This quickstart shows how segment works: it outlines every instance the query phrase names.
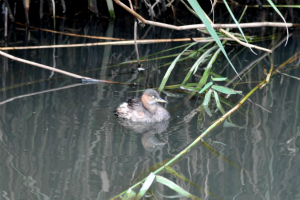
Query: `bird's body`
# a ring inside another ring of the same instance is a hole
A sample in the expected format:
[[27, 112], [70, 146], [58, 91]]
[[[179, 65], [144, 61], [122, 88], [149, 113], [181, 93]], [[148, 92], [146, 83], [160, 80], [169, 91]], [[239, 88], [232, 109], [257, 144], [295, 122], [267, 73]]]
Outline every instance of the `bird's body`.
[[170, 118], [169, 112], [158, 103], [159, 102], [165, 103], [165, 99], [164, 101], [155, 90], [151, 89], [146, 89], [148, 90], [145, 90], [141, 98], [138, 98], [130, 99], [126, 102], [122, 103], [116, 110], [115, 112], [118, 117], [135, 122], [159, 122], [167, 120]]

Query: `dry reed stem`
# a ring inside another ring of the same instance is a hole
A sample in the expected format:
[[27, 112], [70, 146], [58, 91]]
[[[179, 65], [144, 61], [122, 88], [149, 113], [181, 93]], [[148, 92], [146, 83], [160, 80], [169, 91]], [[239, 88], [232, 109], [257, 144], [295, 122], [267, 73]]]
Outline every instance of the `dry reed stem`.
[[[166, 24], [164, 23], [156, 22], [144, 19], [143, 17], [138, 14], [133, 10], [132, 10], [120, 1], [119, 0], [115, 0], [115, 2], [127, 11], [140, 20], [145, 24], [156, 26], [158, 26], [171, 29], [179, 30], [198, 29], [206, 29], [206, 26], [203, 24], [190, 25], [182, 26], [178, 26]], [[242, 45], [247, 47], [251, 49], [251, 48], [255, 48], [261, 50], [269, 52], [271, 52], [271, 50], [254, 45], [243, 42], [238, 39], [228, 32], [222, 29], [223, 28], [237, 28], [239, 27], [235, 24], [234, 23], [235, 27], [229, 27], [227, 23], [227, 26], [223, 26], [222, 24], [213, 24], [213, 23], [207, 15], [207, 18], [210, 22], [213, 28], [218, 29], [225, 34], [230, 37], [234, 39], [234, 40]], [[272, 23], [273, 22], [268, 22], [264, 25], [268, 25]], [[287, 24], [283, 23], [280, 23], [284, 25], [284, 27], [287, 27]], [[239, 24], [240, 26], [241, 28], [243, 24]], [[290, 25], [293, 25], [291, 22]]]
[[[261, 50], [271, 53], [272, 51], [268, 49], [254, 45], [244, 42], [243, 42], [227, 31], [222, 28], [220, 28], [219, 31], [231, 38], [233, 39], [240, 44], [249, 48], [250, 48], [251, 51], [255, 54], [254, 50], [253, 52], [251, 48], [255, 48]], [[206, 18], [209, 20], [211, 25], [213, 24], [213, 23], [207, 15], [205, 13]]]
[[244, 42], [240, 40], [230, 33], [223, 29], [219, 29], [220, 31], [221, 32], [228, 36], [229, 37], [233, 39], [240, 44], [249, 48], [253, 48], [264, 51], [271, 53], [272, 53], [272, 50], [258, 46]]
[[32, 96], [40, 94], [44, 94], [45, 93], [57, 91], [65, 89], [74, 88], [72, 87], [82, 86], [83, 84], [81, 83], [79, 84], [75, 84], [61, 87], [53, 89], [45, 90], [38, 92], [31, 93], [23, 95], [17, 96], [7, 99], [4, 101], [0, 102], [0, 105], [2, 105], [15, 100], [18, 99], [19, 99]]
[[8, 0], [4, 0], [4, 3], [5, 5], [8, 9], [8, 13], [10, 18], [12, 22], [15, 22], [15, 17], [14, 19], [15, 14], [12, 13], [10, 6], [8, 2]]
[[[134, 19], [134, 44], [137, 58], [138, 66], [140, 66], [140, 60], [138, 47], [136, 42], [137, 38], [137, 20], [139, 19]], [[131, 10], [134, 10], [132, 4], [131, 0], [128, 0], [130, 5]]]
[[[47, 29], [39, 28], [31, 26], [28, 26], [29, 28], [43, 31], [48, 32], [59, 34], [71, 36], [78, 37], [80, 37], [94, 39], [111, 40], [119, 40], [123, 41], [126, 39], [120, 38], [112, 38], [108, 37], [94, 36], [84, 35], [69, 33], [61, 32]], [[17, 22], [15, 23], [22, 26], [27, 26], [21, 23]]]
[[[205, 25], [203, 24], [186, 25], [182, 26], [178, 26], [166, 24], [164, 23], [156, 22], [144, 19], [144, 18], [135, 12], [133, 11], [124, 4], [118, 0], [114, 0], [115, 2], [127, 11], [140, 20], [145, 24], [167, 28], [177, 30], [181, 30], [200, 29], [206, 29]], [[273, 22], [255, 22], [253, 23], [241, 23], [238, 25], [242, 28], [248, 28], [267, 27], [280, 27], [284, 28], [289, 27], [299, 27], [300, 25], [300, 24], [293, 23], [289, 23]], [[213, 28], [217, 29], [222, 28], [237, 28], [239, 27], [235, 24], [211, 24]]]
[[[52, 71], [68, 76], [75, 78], [81, 79], [84, 82], [98, 82], [115, 84], [128, 85], [133, 85], [131, 84], [125, 83], [113, 81], [96, 79], [91, 78], [79, 75], [62, 70], [51, 67], [45, 65], [30, 61], [20, 58], [13, 56], [2, 51], [0, 51], [0, 55], [2, 55], [3, 56], [19, 62], [23, 62], [24, 63], [42, 68], [48, 70]], [[135, 84], [134, 84], [135, 86], [137, 85]]]
[[82, 76], [72, 73], [61, 70], [47, 66], [45, 65], [30, 61], [20, 58], [13, 56], [2, 51], [0, 51], [0, 55], [4, 56], [5, 57], [9, 58], [13, 60], [21, 62], [35, 66], [52, 71], [66, 75], [72, 77], [85, 80], [88, 81], [102, 81], [100, 80], [94, 79], [87, 77]]
[[[78, 44], [58, 45], [52, 45], [38, 46], [34, 46], [14, 47], [0, 47], [0, 50], [16, 50], [33, 49], [37, 49], [54, 48], [58, 48], [77, 47], [84, 47], [97, 46], [116, 45], [135, 45], [134, 40], [129, 40], [131, 41], [120, 41], [110, 42], [90, 43]], [[137, 40], [136, 43], [139, 44], [147, 44], [156, 43], [175, 42], [179, 42], [194, 41], [206, 43], [207, 42], [211, 42], [215, 40], [213, 39], [207, 39], [206, 37], [203, 37], [199, 38], [189, 38], [169, 39], [164, 39], [144, 40]], [[233, 39], [227, 38], [220, 38], [220, 40], [234, 41]]]
[[[163, 170], [168, 166], [169, 166], [179, 159], [186, 153], [190, 151], [192, 147], [193, 147], [199, 142], [203, 140], [203, 138], [215, 128], [219, 125], [227, 118], [241, 107], [245, 102], [255, 91], [259, 89], [266, 83], [266, 79], [264, 79], [246, 95], [241, 99], [239, 103], [227, 112], [221, 117], [217, 120], [211, 125], [197, 138], [189, 145], [187, 147], [161, 167], [152, 173], [157, 174]], [[297, 52], [294, 56], [289, 59], [282, 64], [273, 71], [272, 76], [276, 74], [278, 70], [289, 64], [293, 62], [300, 57], [300, 52]], [[133, 189], [144, 182], [146, 178], [129, 188]], [[127, 190], [112, 198], [112, 200], [126, 193]]]

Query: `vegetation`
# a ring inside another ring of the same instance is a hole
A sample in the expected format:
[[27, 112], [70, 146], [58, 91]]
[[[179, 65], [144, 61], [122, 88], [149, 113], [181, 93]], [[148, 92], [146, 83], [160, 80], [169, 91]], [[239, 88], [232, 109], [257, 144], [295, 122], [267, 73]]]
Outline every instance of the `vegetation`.
[[[219, 93], [229, 95], [240, 93], [242, 91], [236, 91], [230, 88], [213, 84], [215, 82], [222, 81], [226, 81], [227, 77], [220, 77], [220, 75], [216, 75], [216, 77], [211, 76], [211, 69], [220, 52], [225, 56], [232, 68], [236, 73], [239, 78], [242, 74], [238, 74], [230, 60], [224, 48], [226, 41], [225, 39], [221, 44], [220, 36], [224, 37], [228, 39], [232, 39], [240, 44], [249, 48], [255, 54], [252, 48], [259, 49], [271, 53], [271, 50], [249, 44], [249, 36], [245, 36], [240, 25], [243, 16], [247, 9], [247, 6], [244, 7], [243, 13], [238, 21], [237, 21], [226, 0], [221, 1], [226, 5], [227, 9], [240, 32], [240, 34], [230, 32], [228, 27], [227, 30], [221, 28], [214, 30], [213, 23], [201, 7], [198, 2], [192, 0], [188, 0], [189, 5], [183, 1], [181, 1], [191, 13], [197, 16], [203, 23], [206, 29], [205, 33], [209, 34], [214, 40], [216, 45], [209, 43], [206, 45], [200, 47], [200, 49], [191, 52], [187, 54], [187, 58], [196, 57], [197, 59], [193, 66], [190, 69], [182, 83], [181, 83], [179, 87], [192, 95], [206, 93], [202, 105], [202, 106], [208, 115], [212, 115], [209, 106], [211, 102], [211, 97], [214, 97], [217, 108], [223, 115], [209, 127], [191, 144], [183, 150], [172, 159], [151, 174], [146, 178], [112, 199], [125, 195], [122, 199], [139, 199], [145, 195], [148, 190], [151, 190], [151, 185], [155, 182], [163, 184], [167, 186], [183, 196], [193, 199], [198, 199], [198, 198], [189, 193], [179, 186], [169, 180], [156, 175], [163, 170], [176, 176], [176, 173], [170, 166], [183, 156], [185, 153], [189, 152], [192, 147], [203, 140], [203, 139], [210, 131], [223, 122], [234, 112], [258, 89], [264, 86], [277, 71], [285, 65], [280, 66], [273, 72], [273, 65], [268, 74], [266, 72], [267, 78], [261, 82], [248, 93], [244, 97], [239, 103], [226, 113], [221, 104], [219, 96]], [[146, 20], [133, 11], [126, 7], [122, 2], [115, 0], [115, 2], [139, 19], [145, 24], [183, 30], [187, 28], [200, 28], [194, 25], [187, 25], [180, 27], [171, 26]], [[180, 60], [181, 56], [187, 52], [191, 47], [196, 46], [198, 42], [196, 41], [185, 48], [174, 60], [169, 67], [164, 77], [158, 90], [162, 91], [165, 87], [168, 79], [177, 62]], [[188, 83], [192, 76], [192, 75], [196, 73], [199, 67], [205, 65], [206, 65], [205, 70], [199, 82], [200, 83]], [[270, 0], [267, 1], [271, 6], [283, 20], [286, 27], [287, 34], [286, 43], [288, 42], [289, 33], [288, 28], [292, 24], [287, 24], [284, 18], [274, 3]], [[137, 195], [134, 193], [133, 189], [140, 184], [143, 184]], [[217, 2], [216, 0], [212, 5], [212, 11]], [[152, 7], [149, 7], [149, 13], [153, 13]], [[210, 75], [212, 81], [208, 81]], [[184, 179], [184, 178], [177, 176], [177, 178]]]
[[[181, 177], [171, 166], [176, 162], [193, 147], [199, 143], [207, 145], [203, 140], [208, 133], [223, 122], [229, 123], [232, 126], [234, 126], [229, 117], [233, 113], [238, 110], [241, 106], [253, 93], [267, 84], [274, 75], [280, 72], [280, 70], [300, 56], [297, 54], [275, 69], [272, 64], [269, 71], [265, 71], [266, 78], [259, 83], [234, 106], [229, 111], [225, 112], [223, 97], [233, 95], [240, 95], [241, 91], [234, 90], [236, 86], [242, 78], [247, 72], [238, 72], [232, 63], [226, 51], [225, 46], [229, 43], [232, 45], [242, 45], [249, 49], [253, 53], [258, 50], [266, 52], [264, 56], [268, 56], [276, 46], [275, 45], [268, 49], [255, 45], [254, 42], [262, 41], [278, 36], [274, 34], [264, 37], [259, 37], [247, 35], [243, 32], [243, 27], [251, 27], [266, 26], [286, 28], [286, 38], [277, 43], [288, 42], [289, 32], [288, 27], [298, 26], [295, 24], [287, 23], [279, 10], [280, 7], [291, 7], [297, 5], [275, 5], [271, 0], [267, 0], [268, 5], [256, 5], [258, 10], [260, 6], [264, 7], [269, 6], [279, 15], [283, 22], [269, 22], [241, 23], [244, 15], [247, 11], [247, 5], [238, 4], [244, 9], [238, 20], [235, 13], [230, 9], [230, 3], [235, 3], [237, 2], [223, 0], [212, 2], [211, 9], [211, 15], [213, 15], [214, 7], [219, 4], [224, 4], [231, 17], [233, 24], [215, 24], [197, 1], [191, 0], [180, 0], [180, 3], [185, 6], [186, 11], [191, 15], [195, 15], [202, 23], [177, 26], [159, 22], [153, 20], [159, 15], [156, 13], [162, 13], [168, 8], [174, 8], [175, 1], [170, 0], [166, 1], [143, 1], [148, 10], [151, 21], [146, 19], [137, 13], [136, 8], [129, 0], [129, 6], [125, 5], [125, 1], [115, 0], [115, 3], [134, 16], [136, 20], [134, 27], [130, 27], [137, 35], [136, 27], [138, 22], [142, 26], [152, 25], [177, 30], [185, 30], [196, 29], [206, 35], [206, 38], [187, 38], [181, 39], [191, 43], [176, 47], [179, 48], [184, 48], [181, 53], [174, 55], [168, 55], [175, 59], [170, 63], [158, 89], [160, 92], [166, 89], [179, 89], [189, 94], [191, 98], [196, 95], [204, 98], [202, 105], [198, 108], [198, 112], [206, 112], [207, 115], [211, 115], [211, 108], [218, 110], [223, 116], [217, 120], [210, 126], [193, 142], [176, 156], [154, 171], [150, 173], [147, 177], [113, 198], [130, 199], [140, 199], [146, 194], [151, 192], [151, 187], [154, 182], [165, 185], [183, 196], [193, 199], [200, 199], [166, 178], [158, 175], [160, 172], [165, 171], [185, 181], [189, 181], [184, 177]], [[119, 40], [115, 42], [109, 42], [69, 45], [60, 45], [25, 47], [2, 47], [1, 50], [41, 48], [56, 48], [80, 46], [112, 45], [123, 44], [131, 44], [136, 46], [136, 59], [130, 62], [143, 62], [143, 55], [138, 54], [138, 43], [151, 43], [162, 42], [157, 40], [139, 40], [135, 39], [131, 41], [123, 41], [119, 38], [102, 38], [100, 39]], [[100, 81], [98, 82], [117, 83], [115, 82], [95, 79], [75, 74], [18, 58], [0, 50], [1, 55], [17, 61], [22, 62], [53, 71], [88, 82]], [[188, 67], [184, 80], [178, 81], [177, 85], [167, 85], [168, 80], [172, 76], [172, 72], [178, 63], [187, 59], [195, 60], [194, 64]], [[229, 80], [229, 78], [213, 72], [212, 69], [218, 57], [223, 56], [226, 58], [231, 68], [236, 74], [236, 78]], [[98, 16], [99, 15], [95, 1], [89, 0], [89, 9]], [[200, 68], [205, 68], [198, 82], [193, 82], [193, 76], [196, 75]], [[107, 0], [108, 9], [111, 18], [115, 18], [113, 7], [111, 1]], [[29, 0], [23, 0], [26, 13], [27, 26], [29, 21], [28, 15], [29, 9]], [[52, 0], [51, 8], [53, 16], [53, 23], [55, 28], [55, 2]], [[5, 1], [11, 21], [14, 21], [14, 16], [8, 3]], [[150, 55], [147, 60], [155, 59], [164, 59], [165, 57], [154, 58], [154, 54]], [[67, 9], [64, 0], [61, 0], [61, 4], [64, 11]], [[240, 32], [234, 32], [232, 28], [237, 28]], [[76, 37], [87, 37], [77, 34]], [[40, 10], [41, 17], [44, 10]], [[166, 49], [164, 53], [169, 51], [172, 49]], [[164, 52], [159, 52], [155, 54], [158, 55]], [[137, 186], [142, 186], [138, 191]]]

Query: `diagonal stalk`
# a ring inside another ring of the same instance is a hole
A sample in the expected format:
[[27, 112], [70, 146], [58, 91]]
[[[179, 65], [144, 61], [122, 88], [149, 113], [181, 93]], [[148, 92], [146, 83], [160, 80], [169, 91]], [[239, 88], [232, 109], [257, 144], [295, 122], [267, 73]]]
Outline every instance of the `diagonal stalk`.
[[[239, 103], [222, 116], [222, 117], [217, 120], [209, 127], [195, 140], [187, 147], [161, 167], [152, 173], [157, 174], [160, 172], [165, 169], [165, 167], [169, 166], [179, 159], [180, 158], [199, 142], [203, 140], [203, 139], [209, 132], [215, 128], [220, 124], [228, 117], [233, 113], [238, 110], [251, 95], [265, 84], [266, 84], [266, 79], [264, 79], [246, 95], [243, 98]], [[277, 74], [277, 70], [278, 70], [298, 59], [300, 56], [300, 52], [298, 52], [274, 70], [271, 76], [273, 76]], [[144, 182], [146, 178], [129, 188], [133, 189]], [[115, 199], [121, 195], [125, 194], [127, 190], [112, 198], [113, 199]]]

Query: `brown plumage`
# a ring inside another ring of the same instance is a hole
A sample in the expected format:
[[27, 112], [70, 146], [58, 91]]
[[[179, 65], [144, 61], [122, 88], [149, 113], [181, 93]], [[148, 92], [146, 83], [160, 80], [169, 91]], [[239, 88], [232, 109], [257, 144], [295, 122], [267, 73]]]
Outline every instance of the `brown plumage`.
[[162, 121], [167, 120], [170, 118], [169, 112], [159, 104], [159, 102], [163, 103], [167, 102], [166, 101], [162, 99], [156, 91], [152, 89], [148, 89], [146, 90], [145, 90], [141, 98], [138, 98], [130, 99], [126, 102], [122, 103], [116, 110], [115, 112], [118, 117], [128, 120], [136, 122], [158, 122]]

